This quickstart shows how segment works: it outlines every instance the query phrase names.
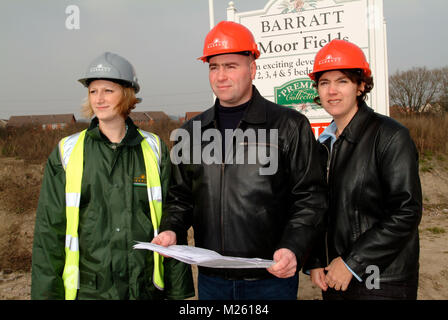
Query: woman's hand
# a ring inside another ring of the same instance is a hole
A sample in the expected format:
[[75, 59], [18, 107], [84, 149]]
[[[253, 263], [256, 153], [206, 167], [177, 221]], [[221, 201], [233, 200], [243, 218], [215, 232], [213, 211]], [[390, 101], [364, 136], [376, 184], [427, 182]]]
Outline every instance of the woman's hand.
[[310, 270], [310, 276], [312, 283], [319, 287], [321, 290], [326, 291], [328, 288], [328, 286], [326, 282], [325, 281], [325, 275], [324, 268], [318, 268]]

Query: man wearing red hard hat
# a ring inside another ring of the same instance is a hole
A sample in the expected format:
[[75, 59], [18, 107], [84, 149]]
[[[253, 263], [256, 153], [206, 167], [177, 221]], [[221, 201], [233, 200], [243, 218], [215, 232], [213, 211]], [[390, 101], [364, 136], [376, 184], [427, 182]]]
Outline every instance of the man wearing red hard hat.
[[343, 40], [332, 40], [316, 54], [313, 72], [308, 75], [315, 83], [319, 96], [315, 99], [334, 119], [319, 138], [326, 161], [330, 206], [326, 220], [327, 228], [306, 263], [304, 270], [311, 270], [311, 280], [323, 290], [323, 298], [327, 300], [358, 299], [417, 299], [419, 261], [419, 239], [418, 228], [422, 211], [422, 196], [418, 170], [418, 153], [407, 129], [395, 120], [375, 112], [365, 104], [366, 96], [374, 86], [369, 65], [362, 50], [354, 44]]
[[[322, 224], [322, 218], [327, 206], [324, 169], [319, 166], [318, 146], [307, 118], [295, 110], [280, 106], [263, 98], [252, 83], [256, 73], [256, 60], [260, 55], [252, 33], [239, 23], [224, 21], [216, 25], [206, 36], [201, 60], [209, 63], [209, 79], [211, 87], [217, 98], [215, 105], [182, 126], [192, 136], [196, 127], [203, 134], [215, 129], [218, 133], [223, 155], [218, 163], [181, 163], [174, 166], [174, 178], [170, 187], [165, 214], [161, 224], [161, 232], [154, 242], [164, 245], [176, 244], [176, 237], [185, 233], [193, 225], [196, 246], [210, 249], [227, 256], [270, 259], [275, 261], [270, 268], [246, 269], [232, 269], [199, 267], [198, 284], [199, 299], [229, 300], [240, 299], [297, 299], [298, 274], [306, 254]], [[267, 166], [260, 155], [268, 150], [272, 162], [276, 169], [268, 173], [263, 171]], [[192, 138], [189, 142], [193, 151], [196, 144], [204, 153], [209, 145], [203, 141], [198, 144]], [[255, 162], [238, 161], [252, 154], [258, 155]]]

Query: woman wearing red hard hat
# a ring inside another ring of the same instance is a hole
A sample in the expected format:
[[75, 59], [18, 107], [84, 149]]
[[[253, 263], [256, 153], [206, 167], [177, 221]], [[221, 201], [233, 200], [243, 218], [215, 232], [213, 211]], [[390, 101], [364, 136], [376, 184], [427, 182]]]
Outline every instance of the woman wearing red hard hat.
[[327, 300], [356, 299], [417, 299], [419, 263], [419, 241], [418, 228], [422, 211], [422, 194], [418, 171], [418, 153], [407, 129], [395, 120], [375, 112], [365, 103], [366, 96], [374, 86], [369, 65], [362, 50], [354, 44], [343, 40], [333, 40], [321, 49], [315, 57], [313, 72], [309, 76], [315, 83], [318, 93], [316, 100], [334, 119], [319, 138], [326, 160], [327, 180], [329, 187], [330, 205], [327, 215], [325, 232], [314, 248], [304, 268], [310, 271], [312, 282], [323, 290], [323, 298]]

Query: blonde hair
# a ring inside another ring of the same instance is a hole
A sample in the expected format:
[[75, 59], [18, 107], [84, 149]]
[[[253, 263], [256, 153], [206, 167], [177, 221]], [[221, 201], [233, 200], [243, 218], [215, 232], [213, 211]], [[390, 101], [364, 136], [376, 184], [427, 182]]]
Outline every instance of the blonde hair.
[[[121, 100], [117, 106], [118, 112], [122, 115], [125, 120], [130, 113], [136, 106], [136, 104], [140, 102], [140, 100], [136, 98], [135, 91], [133, 88], [128, 87], [124, 87], [120, 85], [122, 92], [122, 96]], [[90, 99], [89, 98], [90, 96], [89, 93], [85, 101], [82, 105], [82, 109], [81, 111], [83, 116], [87, 118], [91, 118], [94, 114], [93, 109], [90, 103]]]

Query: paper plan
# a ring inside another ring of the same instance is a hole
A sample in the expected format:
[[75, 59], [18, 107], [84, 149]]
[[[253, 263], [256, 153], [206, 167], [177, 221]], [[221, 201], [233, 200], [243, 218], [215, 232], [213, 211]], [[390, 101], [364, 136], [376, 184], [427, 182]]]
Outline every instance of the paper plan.
[[174, 245], [166, 247], [146, 242], [139, 242], [132, 247], [135, 249], [144, 249], [158, 252], [159, 253], [171, 257], [188, 264], [196, 264], [200, 266], [215, 268], [268, 268], [274, 264], [274, 260], [269, 260], [257, 258], [247, 258], [223, 256], [220, 254], [214, 251], [202, 248], [184, 245]]

